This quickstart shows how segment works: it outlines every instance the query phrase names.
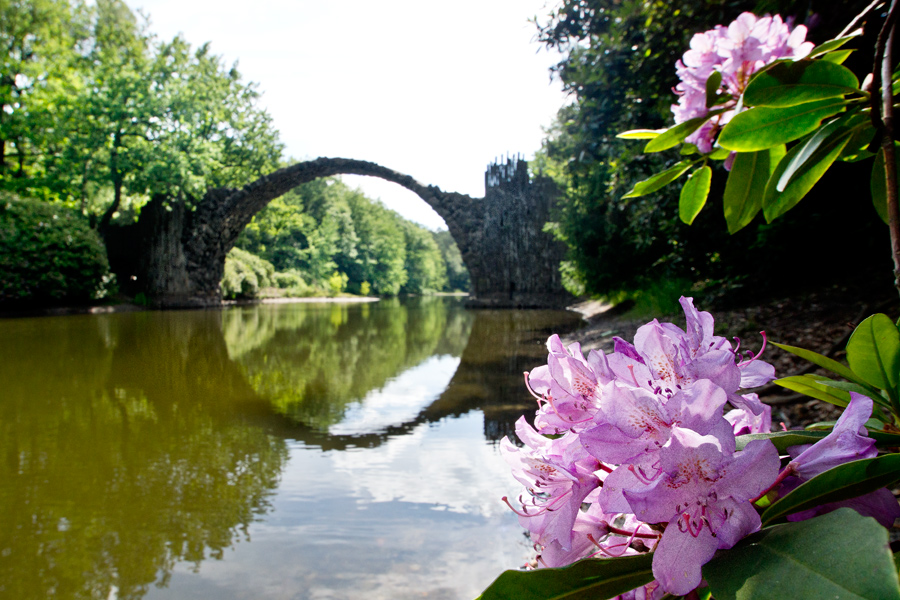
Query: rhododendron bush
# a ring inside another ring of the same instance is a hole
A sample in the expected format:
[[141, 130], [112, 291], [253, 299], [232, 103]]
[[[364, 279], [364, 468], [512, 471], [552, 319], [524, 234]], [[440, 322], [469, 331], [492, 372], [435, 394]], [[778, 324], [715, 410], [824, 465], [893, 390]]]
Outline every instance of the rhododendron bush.
[[[875, 314], [858, 325], [846, 346], [847, 364], [801, 348], [775, 343], [837, 376], [807, 374], [784, 377], [774, 383], [842, 408], [839, 419], [794, 431], [772, 426], [771, 409], [752, 390], [775, 379], [774, 367], [765, 361], [766, 334], [749, 350], [744, 342], [715, 335], [713, 316], [683, 296], [684, 326], [654, 320], [639, 328], [632, 341], [616, 338], [612, 353], [583, 352], [577, 342], [567, 346], [555, 335], [548, 339], [548, 362], [526, 373], [525, 385], [539, 405], [532, 421], [523, 417], [515, 425], [519, 444], [504, 439], [500, 451], [524, 489], [518, 498], [504, 498], [534, 542], [534, 569], [504, 572], [483, 594], [482, 599], [613, 598], [631, 599], [692, 598], [736, 599], [827, 598], [900, 599], [899, 555], [892, 555], [888, 532], [900, 518], [900, 505], [891, 490], [900, 480], [900, 331], [887, 315]], [[893, 102], [892, 68], [884, 68], [885, 102], [879, 106], [880, 78], [864, 85], [842, 63], [855, 32], [814, 48], [805, 38], [805, 29], [777, 16], [744, 14], [731, 24], [695, 35], [677, 67], [675, 126], [663, 131], [634, 130], [623, 137], [649, 139], [646, 152], [662, 151], [682, 144], [681, 159], [670, 169], [635, 186], [630, 196], [650, 193], [694, 169], [681, 193], [681, 217], [689, 224], [706, 202], [712, 175], [710, 161], [722, 160], [729, 173], [724, 196], [725, 217], [731, 232], [745, 226], [761, 211], [770, 222], [794, 206], [835, 161], [875, 157], [871, 189], [878, 214], [891, 223], [896, 255], [900, 255], [896, 177], [890, 116]], [[888, 38], [895, 16], [889, 16], [875, 58], [891, 64]]]

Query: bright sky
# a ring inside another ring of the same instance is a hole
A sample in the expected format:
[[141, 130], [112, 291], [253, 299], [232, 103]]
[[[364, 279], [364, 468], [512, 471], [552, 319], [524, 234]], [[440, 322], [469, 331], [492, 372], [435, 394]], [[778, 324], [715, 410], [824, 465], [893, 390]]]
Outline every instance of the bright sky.
[[[451, 2], [421, 0], [126, 0], [130, 7], [150, 14], [152, 32], [167, 40], [180, 33], [194, 48], [208, 41], [229, 66], [237, 59], [244, 81], [255, 81], [286, 147], [285, 155], [300, 160], [326, 156], [368, 160], [410, 175], [422, 183], [478, 197], [484, 194], [483, 176], [486, 166], [497, 157], [520, 153], [530, 159], [564, 99], [558, 82], [550, 82], [548, 69], [557, 59], [534, 40], [536, 28], [527, 19], [549, 13], [552, 0], [458, 0]], [[432, 228], [445, 228], [442, 220], [421, 199], [399, 186], [372, 178], [348, 176], [343, 180], [405, 216]]]

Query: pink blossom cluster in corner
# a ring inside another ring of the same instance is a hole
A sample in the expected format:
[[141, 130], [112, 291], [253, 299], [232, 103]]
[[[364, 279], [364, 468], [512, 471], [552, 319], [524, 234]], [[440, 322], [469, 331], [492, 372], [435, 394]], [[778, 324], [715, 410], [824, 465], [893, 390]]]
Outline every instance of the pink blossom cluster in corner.
[[[529, 531], [541, 566], [560, 567], [586, 557], [614, 557], [653, 552], [654, 582], [619, 598], [657, 600], [667, 593], [682, 597], [702, 584], [701, 568], [717, 550], [729, 548], [762, 526], [754, 501], [768, 492], [782, 495], [831, 466], [874, 455], [873, 443], [863, 425], [873, 412], [872, 400], [855, 394], [831, 434], [814, 445], [789, 449], [792, 459], [782, 470], [777, 450], [768, 439], [751, 440], [738, 452], [736, 435], [770, 432], [771, 409], [744, 389], [762, 385], [774, 378], [774, 368], [755, 355], [713, 334], [713, 316], [695, 309], [691, 298], [681, 298], [687, 328], [654, 320], [638, 329], [633, 344], [617, 337], [612, 354], [591, 351], [586, 357], [577, 343], [566, 347], [555, 334], [548, 341], [548, 363], [527, 374], [527, 385], [540, 403], [532, 426], [522, 417], [515, 425], [521, 448], [504, 438], [499, 450], [524, 488], [518, 503], [507, 502], [519, 515], [520, 524]], [[808, 518], [847, 505], [888, 525], [900, 515], [900, 507], [886, 489], [873, 494], [794, 515], [794, 519]]]
[[[752, 74], [773, 61], [784, 58], [797, 59], [807, 56], [813, 47], [813, 43], [805, 41], [806, 27], [802, 25], [793, 28], [778, 15], [759, 17], [746, 11], [727, 27], [720, 25], [711, 30], [693, 35], [690, 48], [675, 65], [680, 81], [673, 90], [680, 96], [677, 104], [672, 105], [676, 123], [707, 115], [713, 109], [726, 108], [731, 109], [711, 119], [684, 140], [696, 145], [701, 153], [709, 153], [720, 130], [735, 114], [734, 108]], [[722, 83], [718, 92], [724, 94], [723, 102], [708, 109], [706, 95], [706, 81], [715, 70], [722, 74]]]

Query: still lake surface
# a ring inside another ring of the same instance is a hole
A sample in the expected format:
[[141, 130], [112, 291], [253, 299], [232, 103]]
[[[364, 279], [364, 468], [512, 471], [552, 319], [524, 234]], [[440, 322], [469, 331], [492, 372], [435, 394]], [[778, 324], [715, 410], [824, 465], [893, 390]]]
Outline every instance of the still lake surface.
[[366, 304], [291, 304], [232, 307], [219, 310], [128, 313], [0, 320], [0, 598], [197, 599], [474, 599], [502, 570], [521, 566], [532, 552], [514, 515], [499, 499], [520, 491], [500, 457], [497, 444], [519, 416], [536, 408], [523, 386], [522, 373], [546, 361], [545, 340], [550, 333], [572, 331], [578, 324], [577, 315], [560, 311], [466, 310], [459, 299], [434, 297]]

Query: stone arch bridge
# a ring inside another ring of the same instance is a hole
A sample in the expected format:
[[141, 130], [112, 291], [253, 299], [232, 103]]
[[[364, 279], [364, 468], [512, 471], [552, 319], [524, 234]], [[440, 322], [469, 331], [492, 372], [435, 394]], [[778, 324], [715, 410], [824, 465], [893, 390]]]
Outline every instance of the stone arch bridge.
[[421, 184], [413, 178], [371, 162], [340, 158], [318, 158], [278, 170], [239, 189], [220, 188], [209, 190], [193, 209], [158, 196], [143, 208], [138, 222], [130, 226], [109, 228], [106, 238], [112, 267], [124, 289], [143, 293], [155, 305], [163, 307], [196, 307], [218, 305], [221, 301], [219, 284], [223, 276], [225, 256], [254, 215], [274, 199], [301, 184], [320, 178], [343, 174], [374, 176], [400, 185], [416, 193], [442, 217], [459, 248], [471, 278], [470, 300], [478, 306], [541, 307], [563, 306], [570, 299], [561, 285], [559, 270], [564, 248], [541, 230], [559, 193], [551, 179], [540, 177], [530, 180], [525, 160], [512, 159], [490, 165], [485, 175], [486, 197], [476, 198]]

